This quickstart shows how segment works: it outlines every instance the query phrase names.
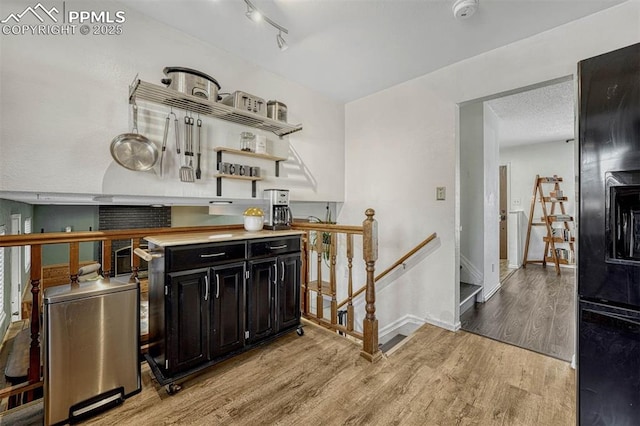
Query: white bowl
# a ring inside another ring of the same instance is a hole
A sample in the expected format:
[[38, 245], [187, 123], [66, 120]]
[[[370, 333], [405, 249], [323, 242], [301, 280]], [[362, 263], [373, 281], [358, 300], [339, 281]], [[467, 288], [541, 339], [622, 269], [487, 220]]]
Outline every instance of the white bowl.
[[263, 229], [264, 220], [264, 216], [244, 216], [244, 227], [246, 231], [254, 232], [255, 231], [259, 231]]

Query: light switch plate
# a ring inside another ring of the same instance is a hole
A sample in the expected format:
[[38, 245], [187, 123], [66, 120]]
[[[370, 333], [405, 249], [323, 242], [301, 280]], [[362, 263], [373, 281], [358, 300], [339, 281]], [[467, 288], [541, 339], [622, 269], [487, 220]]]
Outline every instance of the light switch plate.
[[437, 187], [436, 190], [436, 200], [445, 200], [446, 196], [446, 187]]

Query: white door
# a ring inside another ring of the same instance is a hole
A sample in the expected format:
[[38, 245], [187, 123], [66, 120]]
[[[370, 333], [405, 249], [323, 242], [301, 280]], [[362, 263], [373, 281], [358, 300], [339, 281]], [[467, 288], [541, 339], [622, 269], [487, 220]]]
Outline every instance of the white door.
[[[23, 267], [21, 254], [22, 248], [21, 246], [11, 247], [11, 321], [13, 322], [21, 320], [21, 313], [20, 304], [22, 284], [22, 267]], [[11, 234], [16, 235], [21, 233], [21, 214], [13, 214], [11, 217]]]

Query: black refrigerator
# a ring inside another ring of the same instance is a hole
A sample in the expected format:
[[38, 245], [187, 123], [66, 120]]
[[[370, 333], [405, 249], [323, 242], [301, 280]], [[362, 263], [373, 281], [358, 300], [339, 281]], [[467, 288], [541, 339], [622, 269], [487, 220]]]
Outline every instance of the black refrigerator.
[[640, 425], [640, 43], [617, 50], [578, 63], [579, 91], [579, 146], [578, 287], [579, 306], [578, 315], [578, 424], [583, 425], [610, 425], [623, 426]]

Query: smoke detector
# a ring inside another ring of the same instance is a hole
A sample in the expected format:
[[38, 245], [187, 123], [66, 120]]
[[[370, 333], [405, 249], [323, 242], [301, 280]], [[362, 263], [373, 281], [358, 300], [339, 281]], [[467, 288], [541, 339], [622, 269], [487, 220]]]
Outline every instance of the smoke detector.
[[452, 9], [454, 15], [456, 19], [466, 19], [473, 15], [476, 11], [478, 7], [479, 0], [456, 0], [453, 5]]

